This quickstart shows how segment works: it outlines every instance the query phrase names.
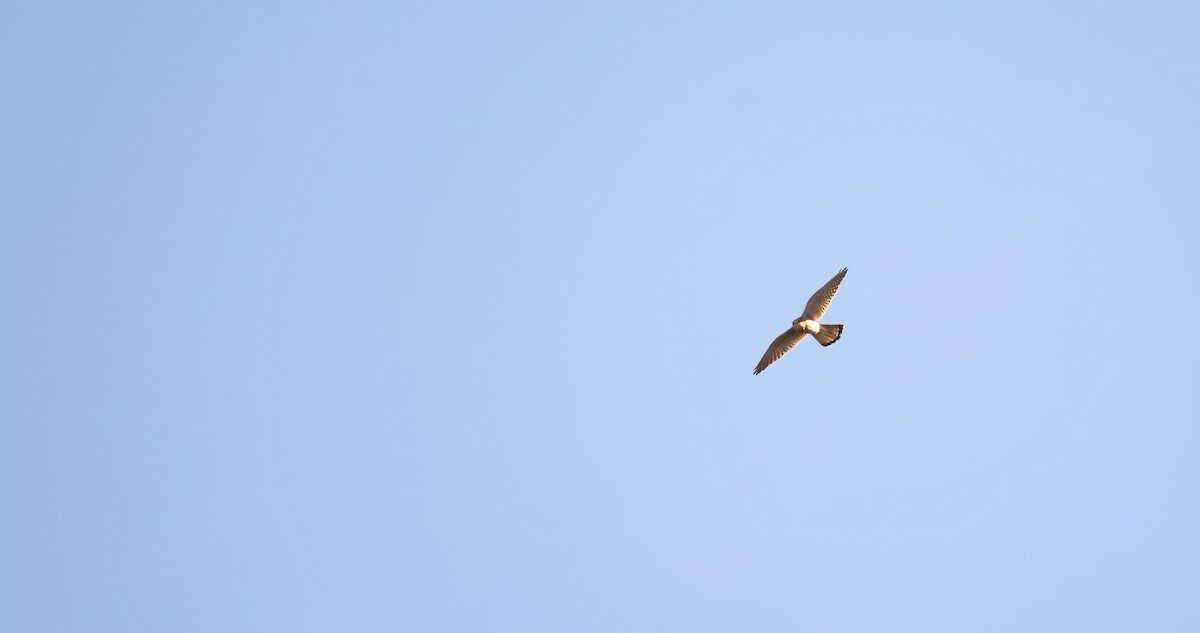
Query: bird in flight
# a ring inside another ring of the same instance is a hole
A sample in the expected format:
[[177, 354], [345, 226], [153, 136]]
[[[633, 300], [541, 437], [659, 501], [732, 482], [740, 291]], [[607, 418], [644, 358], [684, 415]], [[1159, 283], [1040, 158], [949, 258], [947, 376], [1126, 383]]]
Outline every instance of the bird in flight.
[[793, 348], [810, 333], [823, 346], [829, 346], [840, 338], [843, 328], [841, 324], [822, 324], [817, 322], [824, 314], [849, 269], [843, 268], [808, 300], [803, 314], [794, 320], [791, 327], [773, 341], [754, 370], [754, 375], [758, 374]]

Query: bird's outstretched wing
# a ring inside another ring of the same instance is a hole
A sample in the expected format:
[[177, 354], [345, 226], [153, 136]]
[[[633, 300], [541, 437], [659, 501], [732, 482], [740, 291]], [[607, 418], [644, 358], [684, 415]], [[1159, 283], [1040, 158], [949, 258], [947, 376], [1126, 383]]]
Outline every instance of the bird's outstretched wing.
[[836, 293], [841, 282], [849, 269], [843, 268], [830, 280], [811, 297], [807, 303], [805, 310], [801, 318], [805, 319], [818, 320], [822, 317]]
[[780, 358], [798, 344], [801, 340], [807, 336], [807, 332], [799, 332], [790, 328], [775, 339], [770, 346], [754, 370], [754, 374], [756, 375], [763, 371], [769, 365]]

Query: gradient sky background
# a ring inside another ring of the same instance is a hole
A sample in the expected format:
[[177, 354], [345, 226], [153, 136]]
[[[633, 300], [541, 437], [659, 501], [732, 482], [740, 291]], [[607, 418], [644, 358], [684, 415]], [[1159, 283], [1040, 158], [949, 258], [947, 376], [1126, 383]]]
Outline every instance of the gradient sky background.
[[[303, 3], [11, 1], [0, 8], [0, 631], [1200, 631], [1200, 191], [1200, 4], [1184, 2]], [[824, 350], [809, 340], [757, 378], [750, 370], [818, 287], [843, 265], [851, 269], [827, 317], [847, 325], [842, 341]]]

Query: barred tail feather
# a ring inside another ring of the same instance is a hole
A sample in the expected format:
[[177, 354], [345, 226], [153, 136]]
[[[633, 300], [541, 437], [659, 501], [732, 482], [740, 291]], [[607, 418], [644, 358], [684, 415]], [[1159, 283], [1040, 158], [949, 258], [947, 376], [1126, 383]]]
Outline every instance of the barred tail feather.
[[819, 332], [813, 334], [814, 338], [823, 346], [828, 346], [835, 342], [840, 338], [844, 326], [840, 324], [821, 324]]

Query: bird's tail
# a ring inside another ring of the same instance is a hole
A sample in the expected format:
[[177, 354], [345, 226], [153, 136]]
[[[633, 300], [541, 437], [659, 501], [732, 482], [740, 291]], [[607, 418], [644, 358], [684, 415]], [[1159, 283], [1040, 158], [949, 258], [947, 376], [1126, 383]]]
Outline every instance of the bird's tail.
[[837, 341], [840, 337], [844, 326], [839, 324], [821, 324], [819, 332], [813, 334], [814, 338], [823, 346], [828, 346]]

